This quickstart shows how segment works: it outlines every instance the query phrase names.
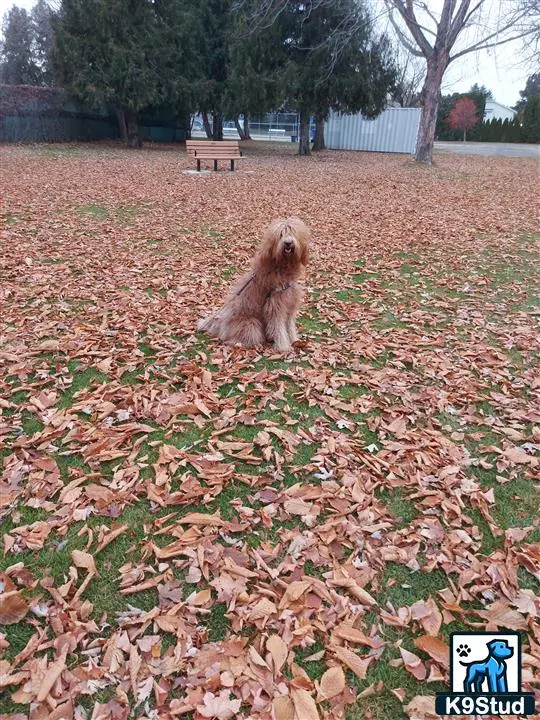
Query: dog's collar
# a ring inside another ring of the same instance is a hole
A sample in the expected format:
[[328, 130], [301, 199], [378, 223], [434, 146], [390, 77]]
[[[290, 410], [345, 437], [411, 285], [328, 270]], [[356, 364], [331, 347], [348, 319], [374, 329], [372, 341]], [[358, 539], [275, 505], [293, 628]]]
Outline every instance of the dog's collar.
[[[274, 293], [283, 292], [296, 284], [294, 281], [289, 281], [281, 285], [271, 288], [268, 292], [268, 297]], [[256, 277], [256, 273], [253, 273], [236, 293], [237, 297], [241, 294]]]
[[283, 284], [275, 287], [270, 290], [269, 293], [270, 294], [277, 292], [283, 292], [291, 287], [296, 284], [295, 283], [291, 281], [288, 282]]

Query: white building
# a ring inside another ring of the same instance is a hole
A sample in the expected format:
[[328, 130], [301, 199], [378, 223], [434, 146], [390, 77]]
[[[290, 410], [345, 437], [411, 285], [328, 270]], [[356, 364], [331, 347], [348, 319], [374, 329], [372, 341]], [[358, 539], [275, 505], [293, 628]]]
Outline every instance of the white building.
[[516, 111], [493, 100], [487, 100], [485, 106], [484, 121], [487, 121], [495, 119], [499, 119], [503, 120], [507, 119], [512, 120], [516, 115]]

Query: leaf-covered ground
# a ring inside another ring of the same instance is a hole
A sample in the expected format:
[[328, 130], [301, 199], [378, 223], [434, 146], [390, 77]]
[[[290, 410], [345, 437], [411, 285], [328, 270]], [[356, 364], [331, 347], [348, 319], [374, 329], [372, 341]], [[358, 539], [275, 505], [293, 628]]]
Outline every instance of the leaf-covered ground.
[[[537, 164], [528, 160], [438, 156], [436, 168], [417, 167], [403, 157], [334, 152], [308, 159], [294, 157], [286, 146], [254, 145], [238, 171], [192, 175], [185, 153], [173, 147], [126, 152], [114, 146], [3, 146], [0, 252], [0, 507], [3, 549], [0, 559], [0, 705], [7, 718], [194, 718], [288, 720], [433, 717], [433, 697], [448, 681], [448, 635], [452, 630], [510, 628], [523, 633], [523, 689], [532, 690], [540, 667], [539, 390]], [[300, 322], [302, 339], [290, 356], [226, 348], [194, 332], [196, 321], [246, 267], [268, 220], [290, 214], [300, 215], [313, 228], [313, 255]]]

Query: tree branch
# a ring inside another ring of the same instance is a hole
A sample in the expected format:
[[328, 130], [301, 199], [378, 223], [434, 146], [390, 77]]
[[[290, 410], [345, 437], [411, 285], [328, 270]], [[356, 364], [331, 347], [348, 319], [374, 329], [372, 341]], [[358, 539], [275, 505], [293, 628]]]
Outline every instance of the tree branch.
[[499, 46], [530, 35], [533, 32], [531, 28], [525, 29], [511, 36], [504, 37], [492, 43], [488, 41], [504, 33], [508, 30], [516, 25], [516, 19], [512, 19], [512, 21], [508, 22], [504, 27], [490, 34], [454, 55], [449, 60], [449, 62], [470, 53]]
[[408, 52], [417, 57], [425, 57], [424, 53], [414, 46], [397, 23], [393, 15], [393, 8], [391, 5], [391, 0], [384, 0], [388, 7], [388, 16], [391, 23], [395, 31], [398, 36], [401, 43]]
[[404, 20], [415, 42], [416, 42], [424, 57], [429, 58], [434, 50], [423, 33], [421, 27], [417, 22], [413, 7], [412, 0], [406, 0], [407, 7], [399, 0], [386, 0], [387, 4], [396, 9]]

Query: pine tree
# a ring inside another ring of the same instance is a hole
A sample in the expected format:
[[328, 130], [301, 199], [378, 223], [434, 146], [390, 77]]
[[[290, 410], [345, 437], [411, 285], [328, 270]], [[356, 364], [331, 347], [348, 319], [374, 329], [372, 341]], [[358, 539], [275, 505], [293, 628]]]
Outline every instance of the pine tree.
[[325, 118], [332, 109], [344, 112], [363, 112], [372, 118], [384, 108], [387, 94], [395, 81], [395, 70], [385, 41], [377, 41], [373, 35], [370, 17], [364, 6], [354, 0], [322, 0], [314, 5], [300, 0], [287, 0], [277, 20], [281, 27], [283, 62], [283, 81], [288, 100], [300, 113], [300, 130], [299, 155], [310, 155], [309, 132], [309, 118], [314, 114], [319, 129], [317, 147], [325, 146], [321, 134]]
[[523, 110], [523, 135], [525, 142], [534, 143], [540, 142], [540, 93], [529, 97]]
[[39, 83], [43, 85], [53, 85], [53, 76], [51, 63], [52, 59], [52, 12], [45, 0], [38, 0], [32, 9], [31, 13], [31, 17], [33, 33], [33, 55], [37, 66], [39, 70]]
[[14, 85], [33, 85], [39, 83], [40, 72], [33, 55], [33, 30], [31, 18], [26, 10], [13, 5], [11, 9], [5, 14], [2, 28], [4, 39], [1, 45], [1, 64], [0, 69], [2, 83]]
[[160, 81], [159, 61], [161, 52], [156, 15], [153, 5], [145, 0], [62, 0], [58, 14], [54, 19], [54, 62], [61, 80], [77, 99], [95, 105], [106, 103], [114, 107], [118, 113], [121, 129], [124, 123], [129, 147], [141, 146], [138, 127], [138, 114], [144, 109], [159, 103], [162, 98], [163, 85]]
[[[285, 87], [281, 81], [284, 59], [280, 28], [278, 24], [273, 24], [268, 27], [253, 30], [251, 26], [249, 8], [241, 6], [235, 9], [230, 18], [229, 31], [228, 75], [224, 97], [224, 111], [230, 117], [236, 117], [236, 126], [241, 139], [250, 139], [249, 128], [249, 115], [259, 116], [279, 107], [285, 98]], [[239, 124], [238, 117], [241, 113], [244, 119], [243, 127]]]

